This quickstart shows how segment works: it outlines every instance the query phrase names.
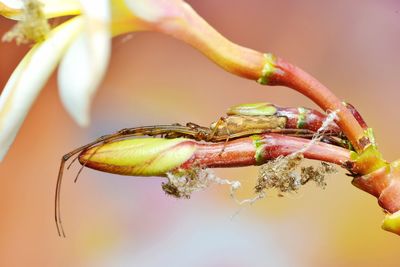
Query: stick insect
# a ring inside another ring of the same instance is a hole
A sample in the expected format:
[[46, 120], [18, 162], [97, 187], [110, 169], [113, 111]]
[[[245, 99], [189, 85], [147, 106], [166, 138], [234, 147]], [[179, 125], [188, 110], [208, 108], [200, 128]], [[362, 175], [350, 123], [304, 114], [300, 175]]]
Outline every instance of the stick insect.
[[[127, 139], [139, 136], [160, 136], [167, 139], [178, 138], [184, 137], [198, 141], [217, 143], [249, 136], [266, 133], [274, 133], [302, 138], [311, 139], [321, 126], [327, 116], [313, 109], [303, 108], [284, 108], [268, 103], [257, 103], [255, 104], [243, 104], [234, 106], [228, 109], [226, 116], [222, 117], [217, 121], [212, 123], [210, 127], [205, 127], [192, 123], [188, 123], [184, 125], [177, 124], [148, 126], [122, 129], [116, 133], [102, 136], [94, 141], [71, 151], [62, 157], [58, 175], [55, 196], [55, 220], [58, 232], [60, 236], [65, 236], [62, 224], [60, 208], [60, 193], [63, 174], [66, 162], [73, 156], [78, 155], [67, 168], [78, 158], [82, 166], [77, 175], [75, 181], [81, 171], [90, 160], [91, 155], [88, 160], [81, 160], [80, 156], [91, 148], [120, 140]], [[349, 143], [336, 123], [329, 124], [323, 134], [321, 141], [330, 144], [337, 146], [349, 148]], [[223, 153], [223, 147], [220, 153]]]

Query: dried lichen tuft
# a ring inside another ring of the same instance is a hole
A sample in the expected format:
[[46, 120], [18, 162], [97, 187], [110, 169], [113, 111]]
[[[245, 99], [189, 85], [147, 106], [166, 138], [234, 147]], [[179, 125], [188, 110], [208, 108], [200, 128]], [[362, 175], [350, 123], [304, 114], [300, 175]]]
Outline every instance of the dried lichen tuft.
[[260, 169], [259, 176], [255, 189], [256, 193], [260, 193], [267, 189], [276, 188], [280, 192], [287, 192], [296, 191], [300, 186], [300, 178], [298, 174], [294, 172], [299, 165], [303, 159], [303, 154], [298, 153], [285, 156], [281, 156], [262, 165]]
[[193, 192], [202, 190], [208, 187], [210, 180], [209, 176], [213, 174], [209, 170], [200, 168], [193, 168], [188, 170], [179, 170], [172, 172], [167, 173], [168, 182], [162, 184], [162, 188], [165, 193], [169, 195], [173, 196], [177, 198], [185, 198], [189, 199]]
[[336, 172], [336, 169], [331, 165], [322, 161], [320, 166], [316, 168], [312, 166], [306, 167], [301, 167], [300, 172], [296, 172], [303, 159], [303, 155], [299, 153], [295, 153], [284, 157], [280, 157], [265, 164], [260, 168], [259, 177], [255, 189], [256, 193], [261, 193], [268, 189], [276, 188], [281, 196], [282, 193], [295, 192], [303, 185], [304, 185], [310, 181], [314, 181], [319, 187], [325, 188], [326, 184], [325, 176], [329, 174]]
[[301, 168], [301, 184], [303, 185], [309, 182], [310, 181], [314, 181], [318, 187], [325, 188], [327, 184], [326, 181], [326, 175], [335, 173], [337, 172], [336, 168], [332, 165], [321, 161], [321, 165], [316, 168], [312, 166], [304, 167]]
[[232, 198], [236, 200], [235, 193], [241, 186], [241, 183], [238, 181], [233, 181], [226, 179], [219, 178], [212, 170], [199, 167], [195, 167], [193, 168], [184, 170], [180, 169], [172, 172], [168, 172], [167, 175], [168, 182], [162, 183], [162, 188], [165, 193], [174, 197], [179, 198], [184, 198], [189, 199], [192, 193], [203, 190], [210, 186], [211, 184], [226, 185], [230, 186], [230, 194]]
[[2, 40], [8, 42], [15, 40], [17, 44], [24, 44], [32, 41], [35, 42], [40, 42], [45, 40], [47, 35], [50, 31], [50, 27], [43, 11], [43, 5], [40, 1], [36, 0], [24, 0], [24, 8], [23, 19], [16, 24], [12, 29], [3, 35]]

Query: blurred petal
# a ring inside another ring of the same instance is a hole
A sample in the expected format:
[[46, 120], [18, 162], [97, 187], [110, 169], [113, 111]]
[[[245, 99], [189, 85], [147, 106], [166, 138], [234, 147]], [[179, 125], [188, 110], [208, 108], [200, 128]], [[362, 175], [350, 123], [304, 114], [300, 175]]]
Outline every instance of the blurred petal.
[[103, 77], [109, 60], [111, 45], [111, 39], [109, 25], [109, 11], [108, 0], [95, 1], [89, 0], [81, 1], [86, 20], [84, 30], [68, 50], [60, 65], [58, 79], [61, 98], [65, 107], [72, 117], [82, 126], [86, 126], [89, 122], [89, 116], [90, 104], [95, 92]]
[[44, 5], [44, 12], [47, 18], [51, 18], [69, 15], [76, 15], [81, 13], [82, 8], [80, 2], [77, 0], [41, 0], [41, 1]]
[[180, 8], [186, 3], [181, 0], [148, 0], [144, 1], [132, 0], [125, 0], [126, 4], [130, 8], [132, 13], [144, 20], [150, 22], [156, 22], [160, 20], [165, 18], [178, 16], [180, 13]]
[[[81, 13], [82, 6], [78, 0], [41, 0], [37, 2], [43, 3], [43, 11], [46, 18], [51, 18], [69, 15], [76, 15]], [[18, 20], [23, 19], [24, 5], [23, 1], [19, 0], [0, 0], [0, 14], [5, 17], [12, 19]]]
[[112, 19], [111, 23], [111, 27], [112, 35], [115, 36], [126, 33], [131, 32], [137, 31], [152, 30], [153, 27], [149, 27], [151, 23], [147, 22], [135, 15], [127, 5], [125, 0], [111, 0], [111, 11], [110, 9]]
[[[92, 22], [97, 19], [101, 23], [108, 23], [110, 19], [110, 11], [109, 0], [95, 0], [97, 1], [89, 0], [81, 0], [78, 2], [80, 2], [82, 9], [84, 13], [91, 21]], [[50, 1], [52, 0], [47, 0]], [[61, 1], [63, 0], [58, 0]]]
[[5, 17], [12, 19], [20, 19], [21, 17], [23, 6], [23, 2], [20, 0], [1, 0], [0, 3], [0, 14]]
[[1, 4], [6, 6], [10, 8], [17, 9], [21, 8], [23, 5], [23, 4], [22, 0], [1, 0], [0, 3]]
[[67, 47], [80, 29], [82, 24], [82, 19], [78, 17], [63, 24], [51, 31], [47, 40], [34, 46], [20, 63], [13, 73], [6, 85], [0, 97], [0, 160], [3, 158], [13, 141], [26, 115], [35, 99], [53, 71]]

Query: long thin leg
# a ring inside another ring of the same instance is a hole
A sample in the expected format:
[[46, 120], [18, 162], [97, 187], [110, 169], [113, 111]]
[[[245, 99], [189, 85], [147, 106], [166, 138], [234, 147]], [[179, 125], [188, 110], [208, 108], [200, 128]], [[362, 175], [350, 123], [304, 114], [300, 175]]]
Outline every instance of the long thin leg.
[[220, 118], [215, 124], [210, 135], [210, 140], [215, 136], [217, 135], [219, 127], [220, 126], [223, 124], [225, 125], [226, 133], [226, 137], [223, 148], [221, 150], [219, 154], [221, 156], [225, 149], [225, 147], [230, 138], [231, 133], [230, 132], [229, 127], [227, 127], [227, 122], [225, 118], [226, 117], [220, 117]]
[[103, 136], [90, 143], [75, 149], [68, 153], [64, 155], [61, 159], [61, 161], [57, 180], [55, 194], [55, 219], [57, 230], [59, 235], [65, 237], [65, 232], [62, 225], [60, 199], [61, 201], [61, 187], [63, 174], [66, 162], [73, 156], [93, 146], [98, 144], [112, 141], [118, 139], [126, 138], [132, 136], [137, 136], [148, 135], [152, 136], [174, 132], [181, 135], [196, 136], [196, 131], [190, 128], [178, 125], [162, 125], [158, 126], [149, 126], [134, 128], [129, 128], [123, 129], [113, 134]]
[[123, 129], [113, 134], [103, 136], [90, 143], [75, 149], [63, 156], [61, 160], [56, 186], [55, 199], [55, 220], [59, 236], [66, 236], [62, 225], [60, 204], [61, 194], [60, 195], [63, 174], [66, 162], [73, 156], [98, 144], [102, 143], [106, 143], [135, 136], [150, 136], [165, 135], [169, 137], [190, 137], [194, 139], [212, 142], [218, 142], [225, 141], [225, 143], [230, 139], [234, 139], [257, 134], [268, 133], [275, 133], [306, 138], [311, 138], [315, 132], [309, 130], [303, 129], [253, 129], [239, 133], [218, 135], [216, 131], [211, 131], [211, 129], [192, 123], [188, 123], [187, 126], [175, 125], [167, 125], [149, 126]]

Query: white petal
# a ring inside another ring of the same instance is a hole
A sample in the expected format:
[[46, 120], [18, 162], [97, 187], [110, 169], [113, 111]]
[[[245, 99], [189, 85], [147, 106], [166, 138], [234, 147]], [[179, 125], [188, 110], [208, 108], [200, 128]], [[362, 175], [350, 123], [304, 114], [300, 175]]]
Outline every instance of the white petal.
[[85, 15], [86, 21], [84, 30], [73, 44], [67, 52], [60, 65], [58, 79], [61, 98], [64, 105], [67, 110], [76, 121], [82, 126], [88, 125], [89, 121], [89, 116], [90, 104], [95, 92], [103, 77], [109, 60], [111, 45], [111, 38], [109, 26], [108, 0], [95, 1], [91, 0], [81, 1]]
[[82, 23], [82, 19], [78, 17], [67, 22], [52, 30], [47, 40], [42, 43], [35, 45], [23, 59], [13, 73], [6, 85], [0, 97], [0, 160], [4, 157], [15, 137], [32, 104], [49, 77], [55, 68], [65, 50], [68, 46], [73, 38], [81, 28]]
[[125, 0], [125, 2], [130, 9], [133, 14], [142, 19], [149, 22], [156, 22], [162, 19], [179, 15], [180, 9], [184, 3], [182, 0]]
[[88, 18], [93, 21], [94, 20], [98, 20], [103, 22], [104, 23], [108, 23], [110, 19], [110, 14], [111, 16], [110, 9], [109, 0], [79, 0], [82, 7], [83, 11]]
[[[69, 15], [76, 15], [81, 13], [82, 7], [79, 0], [40, 0], [39, 2], [43, 4], [43, 11], [46, 17], [47, 18], [51, 18]], [[24, 5], [23, 1], [19, 0], [0, 0], [0, 14], [8, 18], [18, 20], [23, 19], [23, 13]]]
[[0, 3], [1, 4], [2, 4], [10, 8], [17, 9], [19, 9], [23, 7], [23, 3], [22, 0], [1, 0]]
[[0, 15], [12, 19], [20, 19], [21, 17], [23, 5], [23, 2], [20, 0], [0, 0]]
[[63, 16], [68, 15], [76, 15], [81, 13], [82, 8], [80, 3], [79, 0], [40, 0], [40, 2], [44, 4], [44, 8], [43, 11], [47, 18], [51, 18]]

